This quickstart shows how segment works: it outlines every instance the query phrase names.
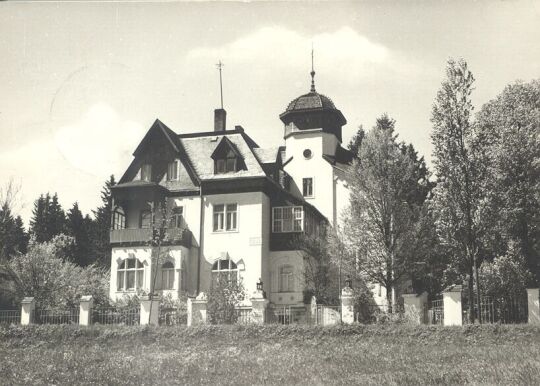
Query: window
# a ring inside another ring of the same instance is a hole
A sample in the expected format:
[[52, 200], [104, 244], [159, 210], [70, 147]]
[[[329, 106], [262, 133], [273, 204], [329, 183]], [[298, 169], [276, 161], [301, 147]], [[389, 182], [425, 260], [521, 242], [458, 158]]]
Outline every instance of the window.
[[229, 282], [234, 282], [235, 284], [238, 280], [238, 273], [239, 271], [237, 266], [232, 260], [228, 259], [221, 259], [216, 261], [213, 265], [212, 270], [212, 283], [213, 285], [217, 284], [220, 280], [224, 278]]
[[139, 260], [134, 257], [130, 257], [122, 262], [118, 268], [117, 277], [117, 287], [118, 291], [130, 291], [142, 289], [143, 285], [144, 277], [144, 269], [143, 265]]
[[220, 204], [218, 205], [214, 205], [213, 220], [213, 231], [216, 232], [229, 231], [233, 231], [237, 230], [237, 204]]
[[151, 174], [152, 168], [150, 164], [143, 164], [141, 167], [141, 180], [146, 181], [151, 181]]
[[289, 265], [280, 268], [279, 273], [279, 291], [282, 292], [294, 292], [294, 288], [293, 267]]
[[303, 223], [304, 223], [303, 219], [304, 215], [302, 206], [291, 206], [287, 207], [273, 207], [273, 232], [276, 233], [301, 232], [304, 230]]
[[173, 289], [174, 287], [174, 265], [172, 262], [168, 261], [169, 262], [165, 262], [162, 266], [162, 289], [166, 290], [169, 289]]
[[305, 149], [303, 152], [303, 154], [304, 158], [309, 159], [312, 157], [312, 151], [309, 149]]
[[313, 178], [303, 178], [303, 196], [306, 197], [313, 197]]
[[173, 228], [182, 228], [184, 227], [183, 208], [182, 206], [178, 206], [173, 208], [172, 211], [170, 223], [170, 227]]
[[140, 214], [140, 228], [150, 228], [152, 224], [152, 214], [150, 210], [142, 210]]
[[124, 210], [120, 207], [116, 207], [113, 212], [112, 228], [115, 229], [125, 229], [126, 222]]
[[174, 161], [168, 164], [167, 179], [168, 181], [177, 180], [178, 180], [179, 165], [179, 161], [177, 160]]
[[237, 158], [234, 154], [233, 152], [229, 152], [226, 158], [222, 158], [216, 159], [215, 164], [215, 170], [216, 174], [220, 174], [224, 173], [235, 172], [237, 171]]

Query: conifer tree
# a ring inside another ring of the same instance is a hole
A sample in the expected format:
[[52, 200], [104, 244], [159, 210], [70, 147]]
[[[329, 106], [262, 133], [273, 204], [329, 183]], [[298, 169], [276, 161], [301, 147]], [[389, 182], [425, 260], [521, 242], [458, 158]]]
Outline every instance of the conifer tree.
[[92, 233], [93, 246], [96, 263], [105, 267], [109, 267], [110, 261], [110, 252], [109, 235], [111, 223], [112, 209], [112, 202], [111, 187], [116, 184], [115, 178], [112, 174], [106, 182], [101, 192], [102, 205], [95, 210], [93, 212], [95, 218]]
[[91, 259], [92, 249], [90, 239], [90, 232], [92, 224], [92, 221], [89, 216], [83, 217], [82, 212], [80, 210], [77, 202], [75, 202], [72, 208], [68, 211], [66, 221], [66, 231], [67, 235], [72, 236], [75, 242], [74, 247], [74, 256], [72, 256], [72, 261], [79, 266], [85, 266], [91, 263]]

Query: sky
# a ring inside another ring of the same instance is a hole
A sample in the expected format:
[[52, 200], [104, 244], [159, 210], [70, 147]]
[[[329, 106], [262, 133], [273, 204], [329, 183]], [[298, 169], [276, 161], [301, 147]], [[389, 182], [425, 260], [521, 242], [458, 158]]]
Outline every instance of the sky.
[[430, 125], [431, 106], [444, 76], [447, 59], [464, 57], [476, 78], [473, 101], [477, 109], [500, 93], [506, 84], [540, 78], [540, 0], [485, 2], [419, 2], [0, 2], [0, 188], [11, 179], [21, 187], [17, 211], [28, 225], [34, 201], [41, 193], [56, 192], [65, 210], [77, 200], [84, 214], [99, 206], [102, 184], [113, 173], [119, 180], [132, 159], [132, 152], [157, 117], [177, 133], [213, 131], [213, 110], [219, 107], [219, 76], [215, 63], [223, 61], [223, 89], [228, 128], [240, 125], [262, 147], [283, 145], [283, 125], [278, 118], [292, 99], [310, 91], [311, 50], [313, 44], [317, 91], [330, 97], [348, 120], [342, 135], [346, 143], [361, 125], [368, 130], [384, 112], [396, 120], [399, 138], [412, 144], [429, 162], [431, 158]]

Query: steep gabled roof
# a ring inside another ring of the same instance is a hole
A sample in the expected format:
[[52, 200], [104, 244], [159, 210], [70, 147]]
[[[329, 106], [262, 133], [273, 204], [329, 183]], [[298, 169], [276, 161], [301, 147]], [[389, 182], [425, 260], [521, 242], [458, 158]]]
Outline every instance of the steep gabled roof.
[[[163, 136], [170, 145], [173, 152], [177, 154], [181, 160], [187, 160], [188, 158], [184, 148], [176, 133], [175, 133], [158, 119], [156, 119], [139, 144], [133, 153], [135, 157], [122, 177], [119, 181], [119, 183], [123, 183], [128, 179], [129, 175], [133, 174], [134, 170], [140, 166], [139, 157], [146, 149], [154, 136], [159, 135]], [[199, 179], [192, 166], [188, 162], [182, 161], [183, 164], [193, 184], [198, 186], [199, 182]]]
[[133, 153], [134, 157], [143, 152], [145, 148], [148, 144], [152, 136], [157, 131], [163, 134], [174, 150], [177, 152], [179, 151], [179, 142], [176, 134], [169, 128], [158, 119], [157, 118], [141, 141]]

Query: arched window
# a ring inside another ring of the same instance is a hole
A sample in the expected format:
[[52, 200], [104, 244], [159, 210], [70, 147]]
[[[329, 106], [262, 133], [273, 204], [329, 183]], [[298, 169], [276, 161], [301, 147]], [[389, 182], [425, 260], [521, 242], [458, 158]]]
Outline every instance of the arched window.
[[174, 265], [172, 262], [168, 261], [162, 265], [162, 289], [166, 290], [173, 289], [174, 287]]
[[124, 211], [122, 207], [116, 206], [113, 212], [113, 216], [112, 227], [114, 229], [125, 229], [126, 221], [126, 219]]
[[144, 209], [146, 210], [142, 210], [140, 214], [140, 228], [150, 228], [152, 224], [152, 212], [148, 209]]
[[279, 291], [282, 292], [293, 292], [294, 290], [294, 282], [293, 271], [294, 273], [293, 267], [289, 265], [286, 265], [279, 268]]
[[217, 284], [220, 279], [225, 279], [229, 282], [234, 282], [235, 284], [238, 280], [238, 273], [239, 271], [237, 266], [232, 260], [228, 259], [222, 259], [215, 261], [212, 267], [212, 284]]
[[137, 289], [142, 289], [143, 285], [144, 277], [144, 268], [143, 264], [139, 260], [134, 257], [129, 257], [131, 258], [126, 259], [119, 265], [117, 275], [117, 287], [118, 291], [133, 291]]

